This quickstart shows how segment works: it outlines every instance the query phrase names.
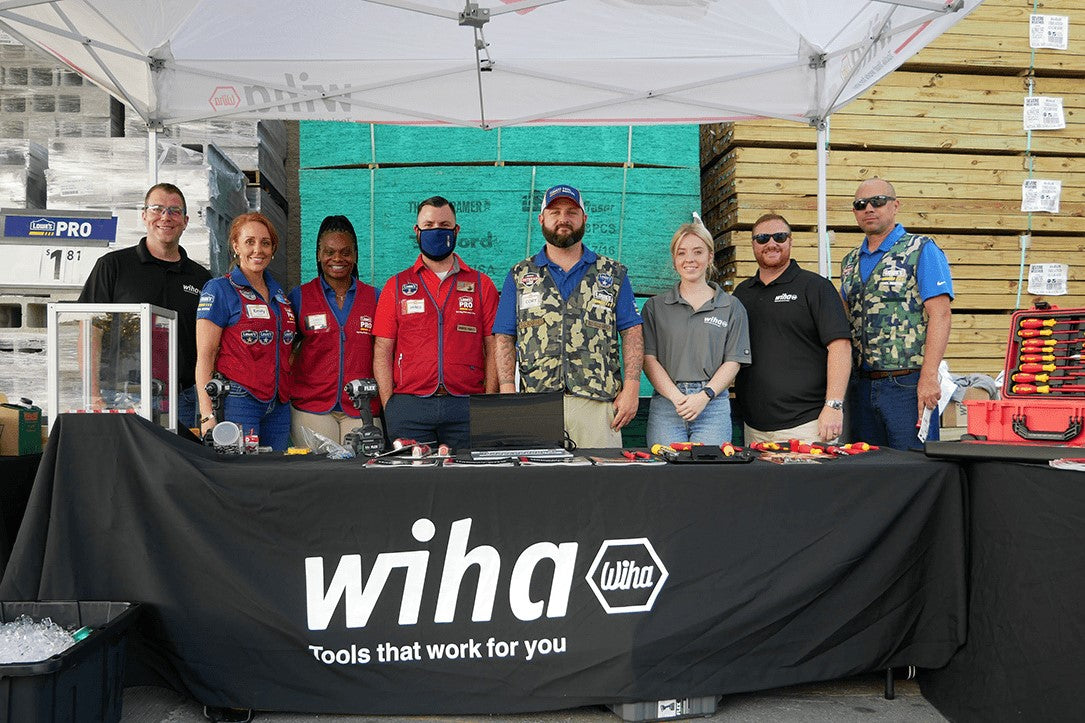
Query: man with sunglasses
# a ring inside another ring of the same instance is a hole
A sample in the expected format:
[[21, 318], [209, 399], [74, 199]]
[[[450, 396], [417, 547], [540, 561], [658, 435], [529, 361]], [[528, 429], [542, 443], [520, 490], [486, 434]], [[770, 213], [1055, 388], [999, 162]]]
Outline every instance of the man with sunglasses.
[[840, 297], [831, 281], [801, 268], [790, 256], [792, 237], [790, 223], [782, 215], [767, 213], [756, 220], [752, 231], [753, 253], [758, 265], [758, 272], [738, 285], [734, 293], [748, 313], [752, 363], [739, 371], [735, 385], [737, 402], [743, 414], [745, 443], [794, 440], [827, 442], [837, 439], [842, 432], [844, 398], [851, 368], [850, 329]]
[[951, 324], [952, 281], [946, 256], [930, 237], [908, 233], [895, 219], [900, 205], [893, 186], [883, 179], [873, 178], [863, 182], [856, 191], [853, 209], [858, 226], [867, 235], [859, 247], [848, 253], [841, 262], [841, 290], [851, 323], [853, 354], [857, 370], [848, 395], [854, 439], [901, 449], [917, 449], [923, 446], [917, 432], [925, 416], [929, 416], [927, 439], [938, 440], [939, 365], [947, 347]]
[[[160, 183], [151, 187], [145, 195], [142, 217], [147, 232], [137, 245], [108, 253], [98, 260], [85, 283], [78, 300], [82, 303], [150, 303], [177, 312], [178, 354], [178, 401], [177, 418], [179, 426], [194, 427], [196, 420], [195, 365], [196, 361], [195, 323], [201, 288], [212, 277], [207, 269], [190, 258], [178, 242], [188, 223], [186, 202], [180, 189], [171, 183]], [[102, 357], [115, 360], [120, 341], [119, 334], [109, 334], [103, 343], [114, 351]], [[110, 384], [117, 387], [127, 381], [126, 374], [119, 370], [108, 370]], [[97, 385], [99, 375], [95, 373], [93, 383]], [[100, 396], [99, 390], [94, 388], [95, 396]]]

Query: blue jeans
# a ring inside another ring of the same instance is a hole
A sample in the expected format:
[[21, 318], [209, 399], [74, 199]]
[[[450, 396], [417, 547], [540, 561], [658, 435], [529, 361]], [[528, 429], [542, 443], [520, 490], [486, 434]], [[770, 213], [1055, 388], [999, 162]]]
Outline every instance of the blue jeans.
[[[709, 402], [695, 420], [687, 422], [679, 416], [673, 403], [656, 392], [650, 399], [646, 433], [647, 443], [649, 447], [655, 444], [668, 444], [672, 442], [700, 442], [707, 445], [718, 446], [732, 439], [732, 424], [729, 397], [725, 391]], [[702, 382], [676, 382], [678, 389], [687, 395], [698, 392], [706, 385]]]
[[[918, 371], [905, 375], [872, 380], [853, 374], [848, 395], [851, 424], [851, 438], [856, 441], [903, 450], [923, 448], [917, 436], [918, 406], [917, 387], [920, 375]], [[931, 415], [927, 439], [934, 442], [939, 439], [938, 415], [936, 409]]]
[[289, 444], [290, 422], [290, 405], [278, 401], [277, 397], [268, 402], [259, 401], [239, 384], [232, 382], [230, 391], [224, 401], [223, 414], [226, 420], [240, 425], [243, 435], [249, 434], [250, 430], [259, 436], [260, 446], [269, 446], [276, 451], [284, 451]]
[[433, 442], [446, 444], [454, 450], [468, 449], [470, 445], [469, 420], [469, 398], [448, 395], [424, 397], [405, 394], [393, 394], [385, 408], [388, 440], [399, 438], [411, 439], [421, 442]]
[[197, 395], [195, 385], [180, 390], [177, 397], [177, 422], [178, 426], [187, 428], [198, 427], [196, 411], [197, 409]]

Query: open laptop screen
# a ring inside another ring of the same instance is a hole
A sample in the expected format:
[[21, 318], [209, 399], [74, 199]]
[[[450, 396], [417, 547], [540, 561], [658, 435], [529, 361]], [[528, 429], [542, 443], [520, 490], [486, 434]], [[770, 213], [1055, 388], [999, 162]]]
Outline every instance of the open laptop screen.
[[564, 436], [563, 391], [540, 393], [494, 394], [471, 395], [470, 400], [470, 446], [472, 450], [555, 447], [563, 448]]

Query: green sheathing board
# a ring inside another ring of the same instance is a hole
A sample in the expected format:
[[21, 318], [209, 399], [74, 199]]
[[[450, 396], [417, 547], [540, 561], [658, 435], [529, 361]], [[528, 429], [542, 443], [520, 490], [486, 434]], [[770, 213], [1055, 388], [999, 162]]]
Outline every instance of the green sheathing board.
[[469, 263], [492, 276], [499, 286], [512, 265], [542, 248], [543, 242], [537, 220], [542, 193], [550, 185], [567, 182], [580, 188], [588, 213], [588, 227], [584, 239], [588, 246], [627, 265], [636, 294], [655, 294], [671, 285], [675, 277], [669, 257], [669, 241], [674, 228], [691, 219], [690, 212], [698, 208], [699, 193], [685, 170], [671, 169], [543, 166], [465, 167], [442, 167], [329, 170], [300, 170], [302, 252], [301, 279], [310, 279], [316, 274], [315, 235], [324, 216], [341, 213], [351, 219], [359, 236], [359, 267], [361, 279], [379, 286], [393, 274], [412, 264], [418, 253], [413, 233], [417, 201], [438, 193], [454, 202], [461, 230], [456, 251]]
[[626, 164], [673, 167], [696, 171], [699, 184], [699, 138], [697, 125], [657, 126], [547, 126], [506, 128], [489, 131], [471, 128], [418, 127], [335, 122], [304, 121], [300, 123], [301, 168], [319, 168], [366, 165], [435, 165], [457, 163], [580, 164]]

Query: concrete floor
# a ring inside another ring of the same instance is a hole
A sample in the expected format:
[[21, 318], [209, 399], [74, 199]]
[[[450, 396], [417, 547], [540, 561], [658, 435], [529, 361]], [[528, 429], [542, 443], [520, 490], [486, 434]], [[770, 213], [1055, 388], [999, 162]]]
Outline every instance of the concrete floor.
[[[714, 715], [694, 719], [700, 721], [758, 723], [833, 723], [854, 721], [886, 723], [942, 723], [947, 720], [923, 698], [915, 681], [897, 681], [895, 700], [884, 699], [884, 677], [878, 673], [848, 679], [723, 697]], [[308, 715], [288, 713], [258, 713], [255, 720], [270, 723], [465, 723], [475, 721], [490, 723], [620, 723], [621, 718], [603, 706], [544, 713], [518, 715], [468, 716], [401, 716]], [[200, 705], [172, 691], [160, 688], [137, 687], [125, 689], [122, 723], [197, 723], [205, 720]]]

